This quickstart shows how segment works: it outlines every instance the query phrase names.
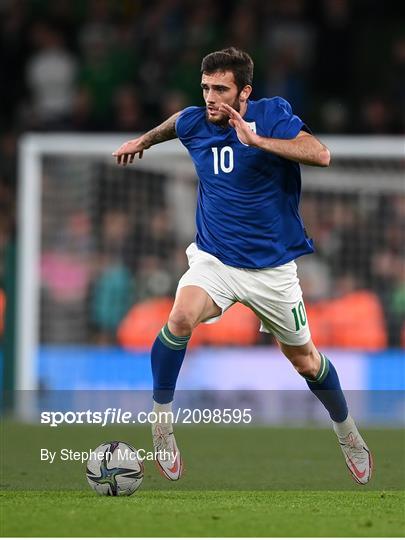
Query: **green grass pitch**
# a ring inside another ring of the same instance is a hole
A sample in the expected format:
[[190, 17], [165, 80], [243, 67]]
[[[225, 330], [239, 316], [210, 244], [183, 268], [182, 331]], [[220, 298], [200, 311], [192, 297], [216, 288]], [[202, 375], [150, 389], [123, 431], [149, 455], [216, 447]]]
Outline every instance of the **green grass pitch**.
[[180, 426], [175, 430], [186, 464], [185, 476], [178, 482], [170, 482], [161, 478], [152, 462], [145, 463], [145, 478], [140, 490], [130, 497], [113, 498], [97, 496], [87, 485], [82, 463], [56, 461], [52, 465], [39, 460], [40, 448], [71, 448], [78, 450], [93, 448], [105, 440], [120, 439], [141, 448], [151, 449], [150, 434], [148, 427], [109, 427], [103, 428], [72, 426], [50, 428], [46, 426], [22, 425], [7, 421], [2, 423], [1, 444], [1, 475], [0, 528], [2, 536], [136, 536], [371, 536], [405, 536], [405, 434], [399, 430], [366, 430], [364, 434], [374, 454], [376, 468], [374, 478], [368, 486], [358, 486], [350, 478], [333, 434], [330, 430], [254, 427]]

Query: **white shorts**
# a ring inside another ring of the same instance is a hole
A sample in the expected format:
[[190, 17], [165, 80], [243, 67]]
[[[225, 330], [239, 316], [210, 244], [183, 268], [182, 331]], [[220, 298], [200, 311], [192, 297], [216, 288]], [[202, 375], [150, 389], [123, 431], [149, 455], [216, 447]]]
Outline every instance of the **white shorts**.
[[[232, 267], [223, 263], [214, 256], [198, 249], [194, 242], [186, 250], [190, 269], [180, 278], [177, 290], [190, 285], [197, 286], [205, 290], [217, 305], [221, 308], [223, 313], [237, 301], [251, 308], [261, 321], [260, 331], [273, 334], [279, 342], [289, 345], [302, 345], [307, 343], [311, 338], [302, 296], [302, 292], [297, 275], [297, 268], [294, 261], [275, 268], [255, 269], [244, 269]], [[210, 323], [219, 320], [220, 316], [204, 321]]]

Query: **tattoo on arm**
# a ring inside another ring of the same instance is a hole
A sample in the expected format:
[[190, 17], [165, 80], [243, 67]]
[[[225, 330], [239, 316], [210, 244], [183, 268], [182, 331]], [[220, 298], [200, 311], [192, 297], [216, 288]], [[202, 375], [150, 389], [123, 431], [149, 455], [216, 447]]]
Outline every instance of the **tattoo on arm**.
[[148, 147], [168, 140], [175, 139], [177, 136], [175, 128], [175, 123], [180, 113], [180, 112], [174, 114], [161, 124], [149, 131], [144, 135], [144, 141], [147, 146]]

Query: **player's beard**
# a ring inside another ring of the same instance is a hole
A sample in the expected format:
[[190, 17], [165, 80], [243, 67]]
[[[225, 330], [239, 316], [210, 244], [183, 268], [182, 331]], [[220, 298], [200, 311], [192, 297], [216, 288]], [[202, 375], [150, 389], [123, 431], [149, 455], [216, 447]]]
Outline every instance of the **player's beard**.
[[[207, 121], [216, 125], [220, 127], [228, 127], [229, 118], [230, 117], [226, 114], [221, 115], [218, 119], [210, 119], [208, 113], [208, 111], [206, 111], [206, 117]], [[239, 98], [240, 94], [238, 94], [233, 103], [229, 104], [230, 106], [238, 112], [240, 112], [240, 103]]]

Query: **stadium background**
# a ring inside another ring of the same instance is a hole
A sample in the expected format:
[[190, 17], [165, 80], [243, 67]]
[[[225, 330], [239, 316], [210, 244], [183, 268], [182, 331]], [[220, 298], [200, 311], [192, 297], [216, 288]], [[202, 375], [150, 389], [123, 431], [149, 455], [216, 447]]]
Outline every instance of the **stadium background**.
[[[15, 310], [18, 231], [16, 227], [17, 152], [19, 137], [25, 133], [137, 133], [148, 129], [185, 105], [200, 104], [199, 61], [206, 52], [231, 44], [247, 49], [255, 60], [254, 97], [282, 94], [316, 134], [397, 135], [403, 133], [405, 41], [398, 3], [372, 1], [308, 0], [229, 2], [170, 0], [150, 2], [122, 1], [37, 1], [1, 3], [0, 159], [0, 286], [0, 304], [3, 357], [2, 386], [12, 389], [15, 375]], [[167, 199], [164, 173], [138, 173], [135, 168], [112, 174], [112, 167], [99, 166], [97, 186], [84, 193], [79, 190], [81, 167], [69, 171], [65, 164], [47, 163], [46, 174], [54, 180], [45, 182], [42, 197], [54, 211], [43, 215], [41, 256], [40, 347], [38, 357], [38, 382], [42, 388], [149, 387], [147, 350], [168, 312], [177, 281], [186, 267], [184, 250], [193, 237], [192, 221], [193, 201], [188, 189], [179, 192], [178, 206], [187, 218], [176, 224]], [[315, 342], [347, 366], [356, 364], [358, 376], [342, 376], [346, 387], [354, 389], [402, 389], [403, 383], [402, 348], [405, 344], [404, 236], [405, 202], [403, 193], [358, 194], [334, 189], [333, 194], [315, 190], [304, 194], [301, 213], [318, 250], [316, 255], [300, 260], [300, 273]], [[279, 357], [271, 337], [257, 332], [257, 321], [246, 311], [235, 306], [219, 325], [201, 327], [196, 333], [182, 381], [186, 388], [194, 388], [211, 373], [210, 359], [216, 358], [215, 388], [225, 387], [229, 356], [245, 355], [251, 362], [278, 367], [267, 388], [301, 388], [301, 381]], [[262, 386], [263, 366], [250, 382], [253, 388]], [[234, 388], [247, 380], [241, 367]], [[403, 161], [391, 167], [402, 174]]]
[[[333, 360], [377, 464], [372, 483], [360, 488], [345, 473], [341, 452], [330, 429], [326, 414], [268, 336], [257, 333], [258, 323], [246, 310], [234, 307], [218, 325], [202, 326], [194, 337], [179, 382], [178, 401], [196, 406], [254, 407], [265, 426], [176, 426], [176, 435], [188, 468], [181, 483], [168, 483], [148, 464], [142, 489], [129, 499], [97, 498], [87, 487], [82, 463], [41, 463], [38, 458], [41, 447], [93, 449], [103, 440], [125, 440], [139, 447], [151, 445], [149, 426], [40, 426], [38, 410], [78, 410], [120, 406], [133, 411], [137, 398], [150, 408], [149, 346], [168, 313], [177, 280], [186, 267], [184, 249], [192, 239], [195, 181], [188, 159], [172, 158], [166, 163], [157, 147], [132, 167], [118, 169], [110, 157], [111, 147], [98, 159], [43, 153], [41, 157], [41, 214], [40, 229], [38, 346], [32, 351], [38, 392], [7, 392], [15, 387], [20, 314], [17, 309], [21, 221], [17, 221], [21, 147], [30, 132], [67, 145], [73, 136], [112, 134], [121, 142], [190, 104], [201, 104], [199, 64], [203, 54], [232, 44], [249, 50], [256, 63], [254, 97], [283, 95], [317, 135], [328, 136], [403, 136], [405, 124], [405, 7], [396, 1], [364, 0], [200, 0], [1, 0], [0, 7], [0, 369], [2, 396], [0, 435], [1, 459], [0, 536], [305, 536], [404, 536], [404, 375], [405, 315], [404, 252], [405, 198], [400, 184], [404, 170], [404, 158], [334, 158], [330, 169], [304, 169], [303, 218], [318, 250], [314, 256], [300, 258], [300, 273], [314, 339]], [[13, 405], [29, 424], [3, 412]], [[33, 171], [28, 169], [25, 180], [32, 180]], [[346, 147], [357, 142], [343, 138]]]

